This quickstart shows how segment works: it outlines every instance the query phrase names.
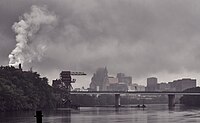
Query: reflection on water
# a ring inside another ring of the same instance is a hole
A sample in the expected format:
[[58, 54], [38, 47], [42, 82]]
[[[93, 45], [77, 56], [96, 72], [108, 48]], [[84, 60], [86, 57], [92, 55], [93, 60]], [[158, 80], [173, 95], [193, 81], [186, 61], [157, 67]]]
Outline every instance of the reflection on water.
[[[144, 109], [130, 108], [120, 108], [117, 110], [114, 108], [80, 108], [82, 109], [76, 111], [74, 110], [70, 111], [65, 109], [52, 111], [43, 111], [43, 123], [119, 123], [117, 122], [126, 123], [179, 123], [199, 123], [200, 121], [200, 109], [187, 109], [180, 107], [182, 106], [177, 106], [173, 110], [169, 110], [167, 106], [168, 105], [147, 105], [147, 108], [143, 110]], [[36, 123], [36, 121], [34, 117], [35, 113], [35, 112], [30, 111], [32, 112], [8, 112], [0, 113], [0, 123]]]

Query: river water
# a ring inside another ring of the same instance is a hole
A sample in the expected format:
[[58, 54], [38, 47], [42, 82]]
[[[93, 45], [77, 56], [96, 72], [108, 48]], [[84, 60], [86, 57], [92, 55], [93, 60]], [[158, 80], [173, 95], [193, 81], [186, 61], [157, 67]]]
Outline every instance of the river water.
[[[179, 105], [178, 105], [173, 109], [168, 109], [168, 105], [147, 105], [147, 108], [143, 109], [133, 108], [121, 108], [117, 110], [114, 108], [109, 107], [105, 108], [102, 107], [98, 108], [91, 107], [87, 108], [85, 107], [75, 111], [75, 110], [71, 111], [63, 109], [62, 110], [48, 111], [43, 111], [43, 123], [200, 123], [200, 109], [187, 109]], [[36, 121], [34, 117], [35, 112], [31, 111], [27, 112], [28, 111], [21, 112], [17, 111], [19, 112], [8, 112], [0, 113], [0, 123], [36, 123]]]

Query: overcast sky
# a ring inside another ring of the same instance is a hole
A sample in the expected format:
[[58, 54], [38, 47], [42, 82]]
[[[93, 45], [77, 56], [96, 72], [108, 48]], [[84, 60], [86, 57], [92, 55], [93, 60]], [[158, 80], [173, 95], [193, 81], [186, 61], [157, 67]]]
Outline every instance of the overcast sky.
[[[28, 69], [33, 66], [33, 70], [37, 71], [50, 79], [58, 78], [61, 70], [83, 71], [90, 75], [77, 82], [75, 86], [88, 86], [91, 75], [95, 72], [97, 68], [106, 66], [110, 74], [115, 76], [117, 72], [122, 72], [133, 77], [133, 81], [140, 84], [146, 84], [146, 78], [152, 76], [158, 77], [159, 81], [167, 82], [176, 79], [186, 77], [196, 78], [198, 82], [200, 78], [200, 0], [27, 0], [0, 0], [0, 65], [8, 65], [9, 60], [8, 56], [16, 46], [15, 34], [12, 28], [13, 22], [18, 22], [24, 13], [30, 13], [32, 5], [41, 6], [46, 6], [47, 10], [56, 17], [56, 24], [51, 28], [42, 27], [35, 35], [36, 42], [34, 39], [29, 45], [36, 46], [44, 40], [46, 47], [41, 59], [33, 59], [32, 62], [26, 62], [23, 69]], [[40, 42], [36, 41], [40, 38]]]

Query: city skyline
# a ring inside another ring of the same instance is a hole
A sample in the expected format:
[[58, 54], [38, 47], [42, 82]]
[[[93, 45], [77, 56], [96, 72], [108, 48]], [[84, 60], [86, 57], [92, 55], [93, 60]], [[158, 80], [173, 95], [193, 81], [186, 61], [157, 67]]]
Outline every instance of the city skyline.
[[200, 0], [0, 0], [0, 113], [0, 123], [7, 123], [85, 123], [175, 123], [200, 123], [200, 62]]
[[[159, 91], [157, 92], [164, 91], [182, 91], [186, 90], [190, 88], [197, 88], [196, 79], [186, 78], [185, 78], [174, 80], [170, 82], [159, 82], [157, 77], [150, 77], [146, 79], [146, 86], [137, 84], [137, 83], [132, 81], [132, 77], [128, 76], [124, 73], [119, 73], [118, 72], [116, 76], [111, 76], [108, 74], [108, 70], [105, 66], [105, 68], [98, 68], [91, 78], [91, 80], [90, 84], [88, 88], [83, 87], [79, 87], [73, 88], [72, 83], [75, 83], [76, 80], [71, 77], [74, 76], [83, 76], [87, 75], [83, 72], [63, 71], [60, 74], [60, 78], [54, 79], [52, 82], [52, 87], [58, 89], [63, 89], [63, 88], [74, 91], [90, 91], [88, 92], [97, 91], [111, 91], [122, 91], [126, 92], [139, 91]], [[19, 66], [19, 70], [22, 70], [20, 64]]]
[[[28, 41], [28, 47], [24, 48], [19, 56], [23, 55], [24, 60], [23, 69], [27, 70], [32, 67], [34, 71], [37, 71], [50, 79], [50, 84], [52, 79], [56, 78], [59, 72], [63, 70], [82, 71], [88, 74], [88, 78], [81, 78], [75, 85], [80, 86], [89, 84], [92, 74], [98, 67], [107, 66], [111, 74], [115, 74], [120, 71], [133, 77], [133, 81], [143, 84], [145, 83], [145, 79], [151, 76], [156, 76], [162, 81], [170, 81], [181, 78], [193, 78], [197, 79], [197, 85], [199, 85], [200, 75], [200, 56], [199, 52], [200, 46], [199, 42], [200, 38], [200, 13], [200, 2], [183, 0], [173, 1], [166, 0], [162, 1], [156, 0], [145, 1], [137, 0], [130, 0], [120, 1], [104, 0], [100, 1], [96, 0], [75, 1], [71, 0], [59, 0], [59, 2], [42, 0], [38, 1], [32, 0], [24, 2], [26, 0], [14, 1], [2, 0], [0, 3], [1, 12], [0, 10], [0, 65], [8, 65], [10, 59], [14, 59], [12, 54], [16, 46], [16, 36], [20, 34], [17, 28], [21, 26], [22, 19], [26, 22], [31, 22], [30, 26], [32, 30], [27, 30], [32, 32], [29, 36]], [[35, 11], [37, 19], [30, 18]], [[35, 21], [27, 21], [32, 19]], [[41, 16], [46, 18], [39, 18]]]
[[[132, 79], [132, 84], [136, 84], [141, 85], [147, 87], [148, 79], [149, 78], [156, 78], [157, 85], [158, 84], [164, 83], [169, 84], [171, 82], [172, 82], [184, 79], [188, 79], [197, 80], [196, 78], [188, 77], [190, 76], [185, 77], [171, 78], [171, 80], [167, 79], [170, 81], [163, 81], [163, 80], [158, 77], [160, 76], [148, 76], [148, 77], [143, 79], [143, 82], [139, 82], [134, 80], [134, 77], [130, 76], [128, 75], [130, 74], [120, 72], [120, 70], [118, 73], [114, 74], [110, 74], [109, 69], [107, 69], [108, 71], [107, 70], [108, 74], [107, 73], [109, 79], [110, 78], [117, 78], [117, 74], [123, 74], [127, 76], [125, 77], [131, 77]], [[84, 88], [89, 88], [92, 81], [92, 78], [94, 77], [95, 71], [93, 75], [93, 76], [92, 76], [88, 79], [90, 79], [86, 85], [87, 86], [76, 86], [76, 85], [76, 83], [71, 84], [74, 85], [75, 85], [74, 87], [77, 88], [86, 87]], [[102, 68], [99, 68], [96, 70], [100, 69], [104, 69], [103, 66]], [[197, 87], [198, 85], [198, 81], [196, 81]], [[79, 78], [77, 81], [78, 84], [79, 80]]]

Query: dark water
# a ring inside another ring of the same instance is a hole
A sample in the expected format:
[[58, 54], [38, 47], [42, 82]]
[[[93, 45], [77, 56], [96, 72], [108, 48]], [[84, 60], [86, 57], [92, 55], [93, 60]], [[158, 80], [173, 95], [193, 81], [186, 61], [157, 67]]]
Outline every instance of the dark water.
[[[167, 105], [147, 105], [147, 108], [143, 110], [144, 109], [130, 108], [119, 108], [121, 109], [117, 110], [114, 108], [82, 108], [78, 111], [59, 110], [53, 111], [44, 111], [43, 114], [44, 115], [43, 119], [43, 123], [200, 123], [200, 109], [187, 109], [180, 106], [176, 106], [176, 108], [171, 110], [168, 109]], [[0, 113], [0, 123], [36, 123], [36, 121], [34, 117], [35, 112], [7, 112], [5, 113]]]

